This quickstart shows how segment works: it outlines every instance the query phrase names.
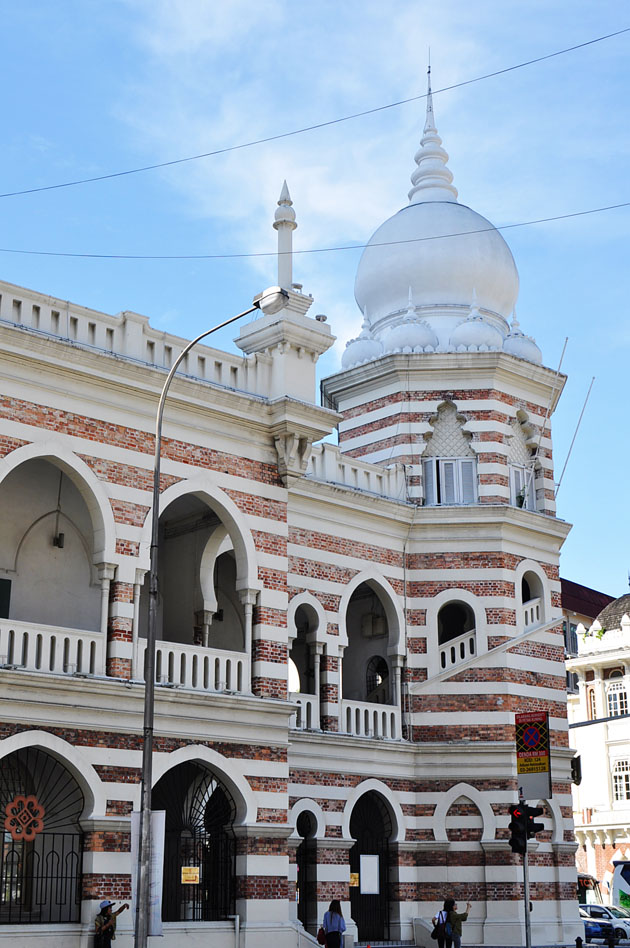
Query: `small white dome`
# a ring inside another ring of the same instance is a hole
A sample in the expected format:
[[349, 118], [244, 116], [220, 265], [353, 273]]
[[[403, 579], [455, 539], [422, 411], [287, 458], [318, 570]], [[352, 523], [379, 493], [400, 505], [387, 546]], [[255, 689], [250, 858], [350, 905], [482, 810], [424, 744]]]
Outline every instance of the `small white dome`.
[[342, 368], [347, 369], [359, 364], [378, 358], [383, 352], [383, 347], [381, 342], [372, 336], [366, 321], [364, 321], [360, 336], [348, 342], [341, 359]]
[[427, 347], [436, 348], [438, 344], [437, 336], [428, 323], [423, 320], [413, 320], [406, 318], [403, 322], [386, 329], [380, 336], [384, 352], [401, 351], [418, 351], [423, 350]]
[[470, 316], [456, 327], [450, 338], [450, 347], [461, 351], [470, 349], [483, 351], [501, 349], [503, 345], [503, 337], [500, 331], [485, 320], [474, 307]]
[[542, 353], [532, 336], [527, 336], [520, 331], [519, 323], [514, 316], [512, 323], [511, 330], [503, 344], [503, 350], [515, 356], [537, 364], [542, 364]]

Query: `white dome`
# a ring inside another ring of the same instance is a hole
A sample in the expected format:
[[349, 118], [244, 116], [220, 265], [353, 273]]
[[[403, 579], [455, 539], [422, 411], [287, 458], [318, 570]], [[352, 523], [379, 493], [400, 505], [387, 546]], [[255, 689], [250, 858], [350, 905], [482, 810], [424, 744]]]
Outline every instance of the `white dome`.
[[532, 336], [527, 336], [520, 331], [520, 327], [515, 315], [514, 315], [510, 332], [503, 343], [503, 349], [504, 351], [516, 356], [538, 364], [542, 364], [542, 353]]
[[384, 353], [395, 351], [418, 351], [429, 347], [434, 350], [438, 344], [437, 336], [428, 323], [423, 320], [413, 320], [406, 318], [404, 322], [386, 329], [380, 336]]
[[454, 307], [469, 307], [475, 290], [479, 308], [507, 320], [512, 312], [518, 295], [518, 273], [511, 253], [501, 234], [483, 217], [464, 205], [447, 200], [415, 202], [404, 208], [377, 229], [364, 251], [359, 264], [355, 284], [355, 295], [358, 305], [367, 315], [372, 328], [384, 328], [405, 310], [410, 286], [416, 308], [423, 310], [423, 316], [456, 314]]
[[381, 342], [372, 336], [365, 321], [364, 321], [360, 336], [348, 341], [341, 360], [342, 368], [347, 369], [359, 364], [378, 358], [383, 353], [383, 347]]
[[499, 330], [487, 322], [473, 309], [471, 316], [459, 324], [452, 333], [450, 339], [450, 347], [455, 350], [465, 349], [482, 350], [494, 350], [501, 349], [503, 345], [503, 337]]

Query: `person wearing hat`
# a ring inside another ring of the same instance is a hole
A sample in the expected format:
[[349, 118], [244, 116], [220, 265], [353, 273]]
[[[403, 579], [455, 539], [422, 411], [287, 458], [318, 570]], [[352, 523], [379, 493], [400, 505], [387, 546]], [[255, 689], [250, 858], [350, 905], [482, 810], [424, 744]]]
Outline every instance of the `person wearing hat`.
[[100, 904], [100, 910], [95, 919], [95, 948], [107, 948], [115, 938], [115, 933], [117, 916], [123, 911], [129, 907], [126, 903], [114, 912], [111, 911], [115, 903], [105, 899]]

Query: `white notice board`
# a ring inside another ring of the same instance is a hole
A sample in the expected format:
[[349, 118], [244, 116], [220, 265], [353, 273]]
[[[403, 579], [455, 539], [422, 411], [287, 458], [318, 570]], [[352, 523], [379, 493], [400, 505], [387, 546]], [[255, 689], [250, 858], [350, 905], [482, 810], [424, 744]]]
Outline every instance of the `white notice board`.
[[360, 855], [360, 890], [361, 894], [379, 894], [379, 855]]

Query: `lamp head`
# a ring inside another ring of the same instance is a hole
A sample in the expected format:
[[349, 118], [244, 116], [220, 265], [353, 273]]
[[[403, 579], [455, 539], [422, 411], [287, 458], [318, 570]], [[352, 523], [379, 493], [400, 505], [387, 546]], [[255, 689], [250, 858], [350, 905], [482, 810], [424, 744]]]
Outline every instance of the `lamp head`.
[[273, 286], [256, 295], [253, 300], [253, 306], [261, 311], [266, 315], [273, 315], [281, 311], [285, 306], [289, 298], [289, 293], [284, 289], [278, 286]]

